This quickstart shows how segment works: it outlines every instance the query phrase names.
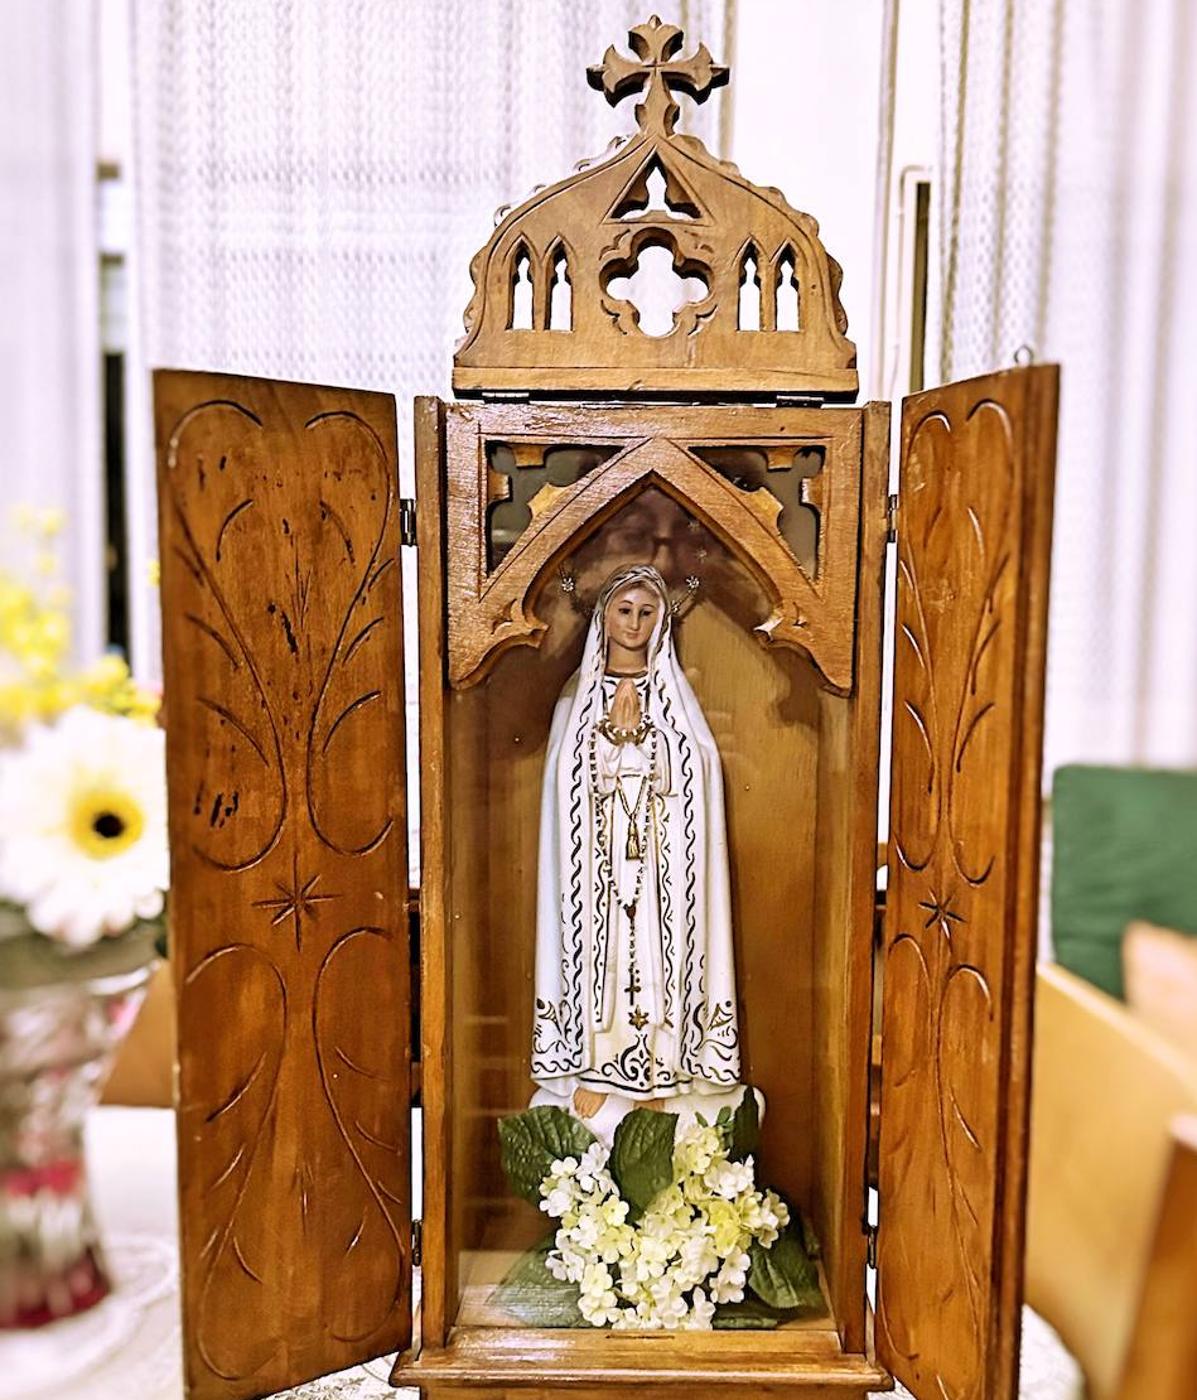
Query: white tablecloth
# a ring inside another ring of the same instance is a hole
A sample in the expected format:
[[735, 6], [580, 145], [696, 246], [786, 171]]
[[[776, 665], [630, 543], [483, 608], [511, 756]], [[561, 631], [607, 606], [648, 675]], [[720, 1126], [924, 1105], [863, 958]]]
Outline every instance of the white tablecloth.
[[[28, 1333], [0, 1335], [0, 1400], [178, 1400], [182, 1397], [173, 1115], [167, 1110], [106, 1107], [95, 1111], [88, 1122], [88, 1151], [94, 1199], [116, 1288], [107, 1300], [83, 1316]], [[1081, 1393], [1077, 1368], [1046, 1324], [1029, 1311], [1024, 1318], [1022, 1400], [1077, 1400]], [[288, 1394], [288, 1400], [387, 1400], [416, 1395], [414, 1391], [396, 1391], [388, 1385], [389, 1358], [301, 1386]]]

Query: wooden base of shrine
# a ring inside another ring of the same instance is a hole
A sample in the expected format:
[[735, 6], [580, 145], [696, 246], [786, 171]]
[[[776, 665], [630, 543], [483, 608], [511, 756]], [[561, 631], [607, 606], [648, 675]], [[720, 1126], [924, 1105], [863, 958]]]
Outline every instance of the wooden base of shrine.
[[735, 1387], [755, 1396], [800, 1395], [803, 1400], [861, 1400], [871, 1391], [888, 1389], [893, 1381], [867, 1356], [842, 1353], [836, 1332], [824, 1323], [796, 1331], [628, 1334], [599, 1330], [458, 1327], [451, 1333], [447, 1347], [406, 1353], [399, 1357], [391, 1377], [396, 1386], [418, 1386], [427, 1398], [468, 1389], [473, 1397], [500, 1397], [518, 1389], [544, 1396], [566, 1391], [579, 1400], [609, 1396], [625, 1387], [635, 1386], [639, 1395], [706, 1400]]
[[391, 1379], [396, 1386], [418, 1386], [429, 1399], [467, 1389], [475, 1400], [497, 1399], [515, 1390], [543, 1396], [567, 1392], [576, 1400], [598, 1400], [633, 1385], [642, 1396], [713, 1400], [729, 1387], [746, 1388], [752, 1396], [799, 1395], [802, 1400], [862, 1400], [869, 1392], [890, 1388], [891, 1377], [866, 1355], [844, 1353], [829, 1308], [786, 1323], [774, 1331], [660, 1332], [629, 1333], [595, 1329], [539, 1329], [515, 1324], [489, 1302], [495, 1286], [515, 1259], [514, 1253], [485, 1249], [463, 1257], [461, 1307], [445, 1348], [420, 1348], [418, 1312], [415, 1345], [397, 1359]]

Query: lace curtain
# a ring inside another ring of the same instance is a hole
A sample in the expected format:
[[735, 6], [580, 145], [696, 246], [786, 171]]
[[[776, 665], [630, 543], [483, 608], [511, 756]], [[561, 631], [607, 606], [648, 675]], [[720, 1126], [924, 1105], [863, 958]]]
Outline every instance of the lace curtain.
[[12, 530], [7, 508], [15, 504], [59, 508], [66, 513], [65, 533], [58, 542], [64, 581], [72, 590], [76, 651], [82, 660], [92, 659], [104, 642], [103, 475], [98, 244], [95, 223], [96, 130], [95, 11], [93, 0], [11, 0], [0, 13], [0, 421], [4, 426], [0, 463], [0, 559], [24, 569], [26, 553]]
[[[197, 367], [387, 390], [397, 395], [402, 482], [411, 490], [410, 402], [414, 393], [448, 393], [451, 356], [470, 294], [469, 260], [489, 235], [496, 206], [524, 199], [534, 185], [559, 179], [633, 125], [630, 111], [614, 111], [586, 84], [585, 69], [648, 14], [639, 0], [451, 0], [134, 0], [137, 239], [141, 366]], [[133, 570], [155, 551], [147, 377], [132, 374], [132, 446]], [[663, 0], [659, 14], [719, 50], [732, 0]], [[133, 627], [139, 668], [157, 667], [157, 622], [151, 598], [143, 599]], [[723, 93], [691, 115], [688, 126], [718, 151]]]
[[1192, 445], [1197, 439], [1197, 106], [1190, 75], [1197, 70], [1197, 9], [1190, 0], [942, 0], [942, 103], [941, 376], [949, 380], [1010, 363], [1021, 345], [1063, 366], [1048, 682], [1047, 772], [1064, 761], [1190, 765], [1197, 762], [1197, 472]]

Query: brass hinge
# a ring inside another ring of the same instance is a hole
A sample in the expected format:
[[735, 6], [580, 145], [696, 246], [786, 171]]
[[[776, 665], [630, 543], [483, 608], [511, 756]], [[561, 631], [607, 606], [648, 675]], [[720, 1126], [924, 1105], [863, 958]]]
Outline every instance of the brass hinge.
[[483, 389], [480, 396], [484, 402], [525, 402], [530, 400], [530, 391], [524, 390], [489, 390]]
[[822, 395], [810, 394], [779, 392], [774, 397], [774, 402], [777, 407], [808, 408], [821, 408], [825, 401]]
[[887, 542], [892, 543], [896, 542], [897, 538], [899, 499], [898, 494], [889, 494], [887, 502]]
[[400, 510], [400, 546], [415, 547], [417, 542], [416, 533], [416, 502], [414, 498], [400, 498], [399, 506]]
[[418, 1268], [422, 1266], [422, 1236], [423, 1232], [421, 1219], [417, 1218], [412, 1220], [411, 1229], [411, 1250], [413, 1267]]
[[865, 1228], [866, 1238], [866, 1260], [868, 1268], [875, 1270], [877, 1266], [877, 1243], [878, 1227], [874, 1224], [866, 1224]]

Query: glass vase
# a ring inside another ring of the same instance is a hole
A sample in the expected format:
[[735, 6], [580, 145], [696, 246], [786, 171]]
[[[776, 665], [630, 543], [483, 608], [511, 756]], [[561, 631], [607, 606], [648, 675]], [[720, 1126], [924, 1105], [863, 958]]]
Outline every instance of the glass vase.
[[111, 1289], [88, 1192], [83, 1130], [86, 1113], [97, 1101], [117, 1049], [137, 1015], [154, 964], [153, 942], [134, 933], [79, 955], [66, 954], [31, 932], [0, 942], [0, 1330], [38, 1326], [79, 1313], [103, 1299]]

